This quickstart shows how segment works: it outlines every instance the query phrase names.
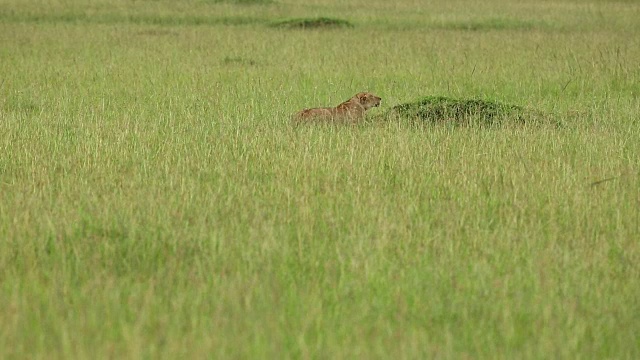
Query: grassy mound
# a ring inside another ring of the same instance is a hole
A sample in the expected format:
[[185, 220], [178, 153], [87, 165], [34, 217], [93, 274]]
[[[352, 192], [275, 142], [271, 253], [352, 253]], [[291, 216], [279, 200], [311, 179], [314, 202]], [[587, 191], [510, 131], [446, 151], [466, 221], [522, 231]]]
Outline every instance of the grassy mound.
[[428, 96], [413, 102], [397, 105], [393, 107], [386, 113], [387, 117], [391, 117], [418, 122], [430, 123], [434, 124], [443, 123], [458, 125], [469, 125], [473, 124], [484, 125], [498, 125], [506, 123], [518, 123], [539, 122], [544, 116], [538, 112], [529, 110], [519, 106], [499, 103], [492, 101], [476, 99], [456, 99], [439, 96]]
[[346, 20], [323, 17], [319, 17], [317, 18], [310, 18], [288, 19], [283, 20], [275, 22], [271, 26], [288, 29], [312, 29], [335, 28], [347, 28], [355, 26], [350, 22]]

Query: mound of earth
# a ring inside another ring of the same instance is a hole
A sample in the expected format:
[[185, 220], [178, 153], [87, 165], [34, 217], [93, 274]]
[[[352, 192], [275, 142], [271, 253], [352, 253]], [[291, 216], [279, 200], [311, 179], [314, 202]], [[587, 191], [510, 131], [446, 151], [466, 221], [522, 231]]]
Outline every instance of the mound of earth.
[[330, 18], [324, 17], [320, 17], [316, 18], [311, 18], [289, 19], [279, 21], [272, 24], [272, 26], [281, 28], [292, 29], [313, 29], [334, 28], [338, 28], [353, 27], [354, 25], [347, 20]]
[[439, 96], [428, 96], [413, 102], [397, 105], [388, 110], [387, 117], [393, 117], [406, 120], [430, 123], [451, 123], [457, 125], [468, 125], [472, 124], [487, 125], [499, 125], [507, 122], [516, 123], [526, 123], [539, 120], [543, 117], [540, 113], [526, 109], [520, 106], [479, 99], [457, 99]]

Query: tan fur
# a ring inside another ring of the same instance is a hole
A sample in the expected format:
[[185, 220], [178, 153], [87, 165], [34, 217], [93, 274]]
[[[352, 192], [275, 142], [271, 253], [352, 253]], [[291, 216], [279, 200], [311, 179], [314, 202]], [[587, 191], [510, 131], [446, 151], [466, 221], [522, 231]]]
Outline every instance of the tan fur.
[[300, 123], [314, 121], [347, 122], [354, 123], [363, 118], [366, 111], [373, 107], [379, 106], [381, 102], [381, 98], [373, 94], [365, 92], [361, 92], [334, 108], [314, 108], [302, 110], [293, 116], [294, 123]]

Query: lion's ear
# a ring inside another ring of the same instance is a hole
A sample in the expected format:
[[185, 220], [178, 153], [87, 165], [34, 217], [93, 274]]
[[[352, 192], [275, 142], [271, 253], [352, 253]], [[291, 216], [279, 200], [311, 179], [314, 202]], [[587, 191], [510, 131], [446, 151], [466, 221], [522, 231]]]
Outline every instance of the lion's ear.
[[367, 95], [363, 93], [364, 94], [359, 94], [359, 96], [358, 96], [361, 103], [365, 103], [367, 99]]

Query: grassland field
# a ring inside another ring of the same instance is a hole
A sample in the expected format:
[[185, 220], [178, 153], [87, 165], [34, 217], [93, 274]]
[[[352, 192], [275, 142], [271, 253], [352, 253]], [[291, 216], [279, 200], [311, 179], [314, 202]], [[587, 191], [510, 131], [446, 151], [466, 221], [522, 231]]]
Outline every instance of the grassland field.
[[[166, 358], [299, 359], [639, 359], [640, 355], [640, 5], [637, 1], [571, 0], [525, 1], [329, 0], [295, 1], [0, 0], [0, 359]], [[544, 112], [553, 122], [486, 127], [421, 124], [382, 116], [389, 108], [425, 96], [494, 100]], [[357, 126], [292, 126], [288, 116], [305, 107], [336, 105], [359, 91], [371, 91], [384, 99], [368, 120]], [[303, 29], [274, 27], [278, 21], [319, 17], [347, 20], [353, 27]]]

